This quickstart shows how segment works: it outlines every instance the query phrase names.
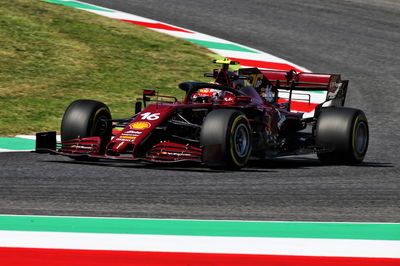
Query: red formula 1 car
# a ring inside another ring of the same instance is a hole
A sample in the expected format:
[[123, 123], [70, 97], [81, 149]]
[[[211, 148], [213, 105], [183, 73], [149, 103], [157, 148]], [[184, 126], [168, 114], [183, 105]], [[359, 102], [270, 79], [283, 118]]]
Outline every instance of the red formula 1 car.
[[[205, 75], [215, 79], [215, 83], [187, 82], [179, 84], [179, 88], [185, 91], [185, 98], [179, 102], [175, 97], [159, 95], [155, 90], [144, 90], [142, 99], [136, 103], [136, 111], [133, 116], [125, 119], [112, 119], [109, 108], [101, 102], [90, 100], [77, 100], [71, 103], [65, 112], [61, 127], [61, 143], [56, 143], [55, 132], [37, 133], [37, 151], [66, 155], [78, 160], [109, 159], [138, 160], [160, 162], [196, 161], [212, 168], [239, 169], [245, 166], [250, 157], [264, 158], [298, 154], [315, 153], [323, 163], [356, 164], [362, 162], [367, 150], [369, 137], [367, 117], [361, 110], [343, 107], [346, 95], [348, 81], [340, 79], [340, 75], [263, 70], [256, 68], [241, 69], [235, 72], [229, 70], [229, 65], [238, 63], [226, 59], [214, 61], [223, 67]], [[318, 103], [312, 102], [311, 95], [316, 92], [324, 98]], [[298, 112], [303, 106], [307, 110]]]

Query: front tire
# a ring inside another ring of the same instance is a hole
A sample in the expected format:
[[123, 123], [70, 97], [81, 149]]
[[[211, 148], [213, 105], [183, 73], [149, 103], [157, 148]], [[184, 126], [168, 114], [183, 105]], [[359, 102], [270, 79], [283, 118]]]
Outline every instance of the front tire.
[[368, 149], [369, 135], [368, 121], [364, 113], [360, 110], [351, 108], [337, 107], [323, 108], [318, 119], [316, 127], [316, 144], [328, 150], [328, 152], [321, 152], [317, 153], [319, 159], [322, 163], [329, 164], [341, 164], [354, 165], [362, 162]]
[[220, 109], [212, 111], [208, 114], [203, 124], [201, 131], [200, 142], [203, 147], [203, 162], [209, 167], [215, 169], [225, 169], [238, 170], [246, 165], [251, 153], [252, 145], [252, 138], [250, 125], [245, 115], [239, 111], [231, 109]]
[[[61, 126], [61, 140], [63, 141], [78, 138], [97, 136], [101, 138], [101, 142], [100, 153], [104, 152], [105, 147], [112, 135], [112, 126], [110, 121], [111, 115], [109, 108], [104, 103], [92, 100], [76, 100], [69, 105], [64, 114]], [[80, 156], [78, 157], [71, 157], [79, 160], [89, 158], [86, 156]]]

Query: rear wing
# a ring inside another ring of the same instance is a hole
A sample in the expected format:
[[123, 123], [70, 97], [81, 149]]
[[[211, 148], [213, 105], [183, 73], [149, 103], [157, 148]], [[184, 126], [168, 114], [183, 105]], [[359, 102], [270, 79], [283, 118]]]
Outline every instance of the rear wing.
[[319, 106], [343, 106], [346, 98], [348, 84], [348, 80], [341, 80], [341, 76], [337, 74], [303, 73], [305, 72], [298, 73], [293, 70], [288, 72], [284, 71], [265, 70], [261, 70], [257, 68], [249, 68], [247, 69], [240, 69], [239, 72], [242, 75], [248, 75], [250, 78], [249, 83], [258, 90], [262, 87], [271, 86], [278, 90], [279, 99], [278, 102], [286, 105], [288, 111], [303, 112], [309, 113], [314, 111]]

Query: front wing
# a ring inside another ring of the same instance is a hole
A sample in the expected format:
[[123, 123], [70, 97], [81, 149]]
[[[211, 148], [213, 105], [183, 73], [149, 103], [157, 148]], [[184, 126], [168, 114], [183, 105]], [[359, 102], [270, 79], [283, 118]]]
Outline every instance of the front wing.
[[60, 142], [56, 142], [56, 132], [42, 132], [36, 134], [36, 152], [41, 153], [48, 153], [68, 156], [71, 157], [86, 157], [102, 159], [121, 160], [127, 160], [136, 161], [138, 160], [163, 163], [172, 162], [193, 161], [198, 162], [202, 162], [202, 149], [197, 147], [170, 142], [161, 142], [152, 146], [144, 155], [143, 157], [134, 157], [132, 153], [131, 157], [127, 154], [107, 154], [107, 150], [101, 154], [101, 138], [99, 137], [78, 138]]

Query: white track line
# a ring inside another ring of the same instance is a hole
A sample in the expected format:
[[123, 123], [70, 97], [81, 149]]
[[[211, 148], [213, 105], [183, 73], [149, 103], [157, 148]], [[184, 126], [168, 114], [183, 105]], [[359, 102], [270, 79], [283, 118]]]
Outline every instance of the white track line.
[[2, 153], [9, 152], [7, 153], [12, 152], [29, 152], [33, 150], [14, 150], [4, 149], [0, 148], [0, 153]]
[[319, 256], [355, 257], [386, 258], [400, 258], [400, 241], [364, 240], [328, 239], [275, 238], [245, 237], [225, 237], [191, 236], [150, 235], [112, 234], [76, 233], [46, 232], [6, 231], [0, 231], [0, 247], [48, 248], [65, 249], [98, 250], [150, 251], [159, 252], [180, 252], [203, 253], [244, 254]]

